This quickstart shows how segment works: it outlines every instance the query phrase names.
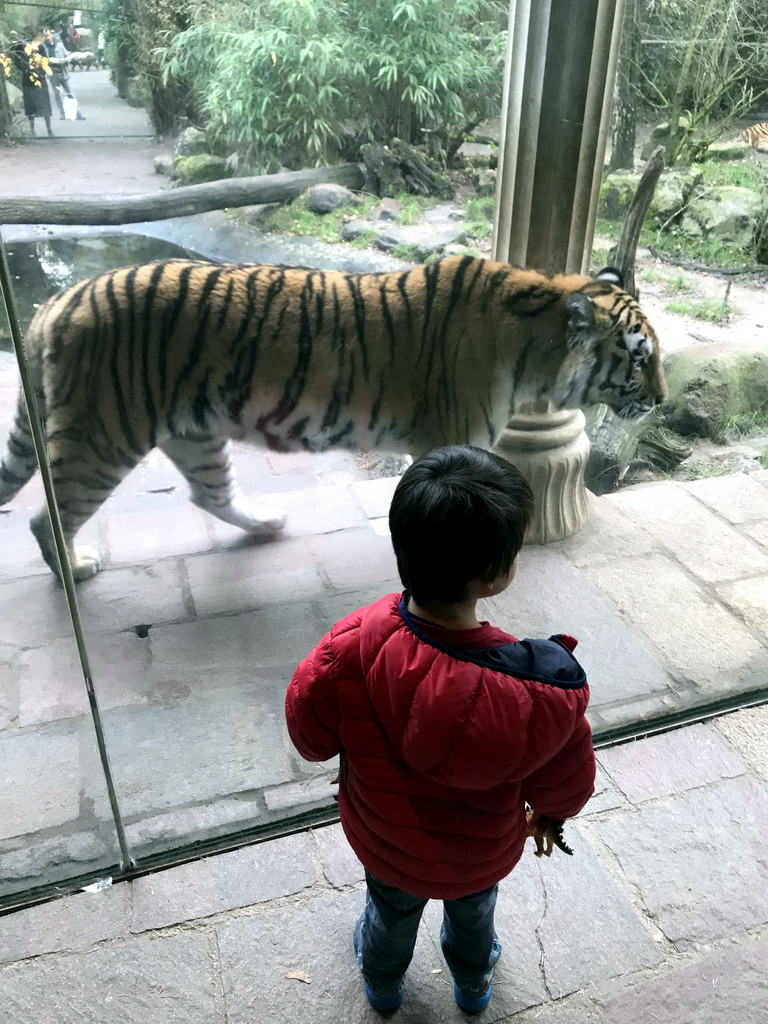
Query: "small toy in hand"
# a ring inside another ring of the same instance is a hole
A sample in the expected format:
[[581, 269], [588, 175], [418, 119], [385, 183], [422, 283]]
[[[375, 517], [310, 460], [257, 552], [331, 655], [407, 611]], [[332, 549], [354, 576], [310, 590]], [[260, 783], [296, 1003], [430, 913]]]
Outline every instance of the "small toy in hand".
[[526, 816], [528, 828], [527, 835], [534, 838], [536, 846], [535, 854], [538, 858], [543, 855], [549, 857], [552, 853], [555, 846], [569, 856], [573, 856], [573, 850], [563, 841], [563, 831], [564, 821], [539, 814], [531, 810], [527, 812]]

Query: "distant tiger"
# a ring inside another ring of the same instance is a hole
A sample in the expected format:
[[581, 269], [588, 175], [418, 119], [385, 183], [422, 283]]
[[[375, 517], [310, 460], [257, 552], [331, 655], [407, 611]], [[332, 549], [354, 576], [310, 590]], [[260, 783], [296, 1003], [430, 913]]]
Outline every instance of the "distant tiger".
[[[656, 335], [635, 301], [622, 289], [618, 272], [608, 269], [593, 279], [579, 275], [553, 277], [480, 258], [452, 257], [403, 272], [361, 274], [263, 265], [220, 265], [184, 260], [167, 260], [115, 270], [81, 282], [47, 301], [35, 314], [25, 340], [28, 362], [41, 403], [61, 517], [75, 578], [86, 579], [101, 567], [97, 551], [74, 547], [74, 536], [124, 478], [155, 446], [160, 447], [190, 482], [192, 502], [221, 519], [252, 533], [272, 534], [283, 526], [283, 518], [248, 504], [237, 488], [230, 459], [229, 438], [245, 439], [277, 451], [320, 450], [335, 446], [415, 454], [451, 442], [493, 447], [514, 410], [545, 398], [560, 410], [603, 401], [627, 419], [643, 415], [665, 397], [665, 385]], [[22, 394], [0, 473], [0, 506], [10, 500], [34, 474], [36, 465]], [[49, 568], [59, 572], [48, 514], [42, 507], [30, 524]]]
[[768, 122], [763, 122], [750, 126], [741, 133], [740, 138], [745, 142], [750, 144], [759, 151], [768, 153]]

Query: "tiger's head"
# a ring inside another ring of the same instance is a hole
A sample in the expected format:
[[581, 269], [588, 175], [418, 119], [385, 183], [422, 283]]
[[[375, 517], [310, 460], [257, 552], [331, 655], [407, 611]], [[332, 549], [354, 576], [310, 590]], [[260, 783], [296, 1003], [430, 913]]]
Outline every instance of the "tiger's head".
[[568, 353], [564, 364], [559, 393], [562, 408], [581, 407], [604, 402], [623, 419], [640, 419], [666, 398], [667, 390], [657, 336], [635, 300], [624, 290], [621, 273], [613, 268], [604, 268], [591, 280], [566, 298], [567, 325], [566, 334]]

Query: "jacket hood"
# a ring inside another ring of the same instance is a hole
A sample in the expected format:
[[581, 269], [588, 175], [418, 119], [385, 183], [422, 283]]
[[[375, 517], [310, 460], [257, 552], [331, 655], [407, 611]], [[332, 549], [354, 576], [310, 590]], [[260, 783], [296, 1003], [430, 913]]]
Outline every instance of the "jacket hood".
[[568, 719], [574, 723], [588, 701], [585, 672], [571, 652], [577, 641], [563, 635], [544, 640], [523, 640], [484, 650], [455, 649], [430, 637], [409, 614], [401, 595], [390, 595], [365, 609], [360, 626], [360, 652], [366, 688], [379, 720], [405, 761], [415, 770], [444, 785], [470, 789], [483, 789], [527, 775], [553, 753], [544, 733], [568, 736]]

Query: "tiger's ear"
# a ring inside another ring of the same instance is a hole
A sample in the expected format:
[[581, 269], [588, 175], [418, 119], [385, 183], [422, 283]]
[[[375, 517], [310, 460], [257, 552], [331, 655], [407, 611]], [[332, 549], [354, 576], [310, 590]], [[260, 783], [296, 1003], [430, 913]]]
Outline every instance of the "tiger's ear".
[[611, 267], [606, 267], [599, 271], [596, 276], [596, 280], [604, 280], [621, 288], [625, 287], [624, 279], [622, 274], [617, 268]]
[[568, 315], [566, 333], [568, 347], [575, 350], [586, 348], [594, 339], [596, 322], [593, 304], [589, 297], [579, 291], [573, 291], [566, 300], [566, 310]]

